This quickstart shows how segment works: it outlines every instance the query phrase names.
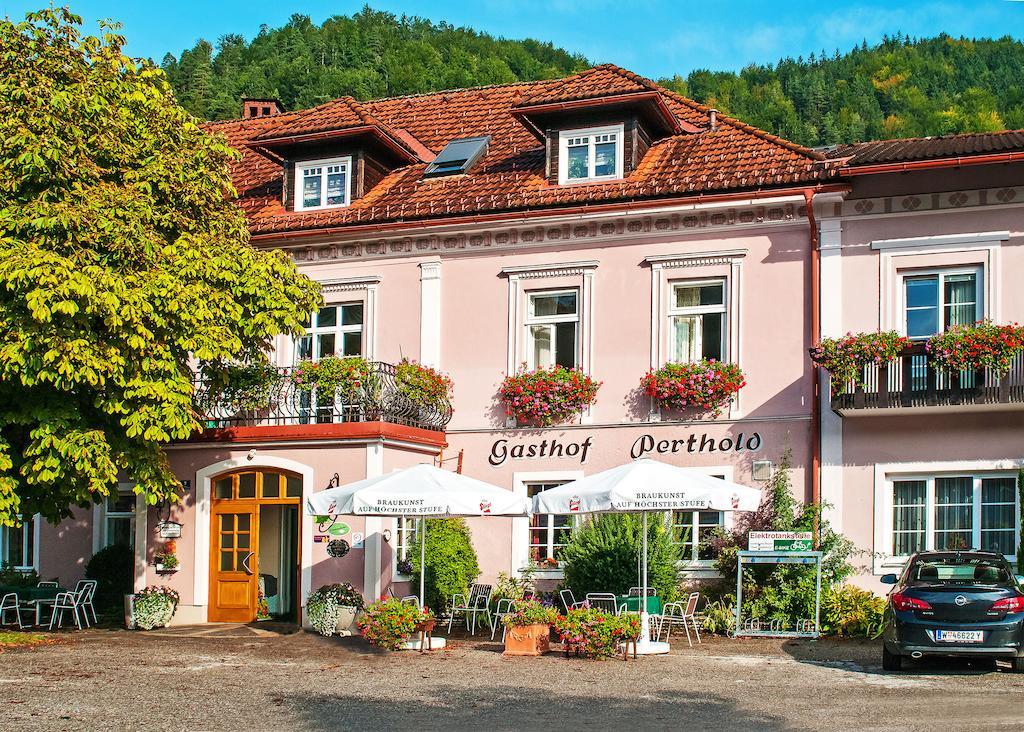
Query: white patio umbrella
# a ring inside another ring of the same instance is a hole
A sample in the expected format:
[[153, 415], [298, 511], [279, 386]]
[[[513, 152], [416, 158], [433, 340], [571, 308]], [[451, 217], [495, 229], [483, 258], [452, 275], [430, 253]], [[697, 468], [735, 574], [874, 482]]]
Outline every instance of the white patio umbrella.
[[[438, 468], [429, 463], [419, 465], [314, 493], [307, 498], [306, 512], [313, 515], [407, 516], [430, 517], [468, 517], [491, 516], [521, 517], [529, 514], [529, 500], [524, 496], [518, 496], [510, 491], [467, 476]], [[426, 526], [424, 522], [421, 538], [420, 605], [424, 603], [424, 570]]]
[[757, 509], [761, 498], [759, 490], [647, 458], [643, 458], [542, 492], [534, 496], [532, 510], [533, 514], [560, 514], [642, 512], [642, 552], [640, 613], [642, 628], [636, 651], [641, 654], [667, 653], [669, 644], [650, 641], [650, 623], [646, 605], [648, 573], [647, 558], [647, 513], [683, 510], [749, 511]]

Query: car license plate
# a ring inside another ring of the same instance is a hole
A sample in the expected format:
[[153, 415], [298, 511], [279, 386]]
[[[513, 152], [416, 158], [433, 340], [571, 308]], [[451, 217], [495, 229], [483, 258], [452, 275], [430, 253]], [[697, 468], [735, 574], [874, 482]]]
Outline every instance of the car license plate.
[[979, 630], [977, 631], [951, 630], [935, 630], [935, 638], [937, 642], [962, 643], [981, 643], [984, 639], [984, 632]]

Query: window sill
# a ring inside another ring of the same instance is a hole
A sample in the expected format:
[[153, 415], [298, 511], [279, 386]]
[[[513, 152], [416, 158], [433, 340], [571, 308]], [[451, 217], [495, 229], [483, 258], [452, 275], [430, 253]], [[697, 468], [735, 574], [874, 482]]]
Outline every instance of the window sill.
[[563, 187], [594, 185], [616, 182], [620, 182], [625, 180], [625, 176], [607, 176], [598, 178], [578, 179], [559, 181], [558, 186]]
[[345, 208], [350, 206], [350, 203], [344, 203], [342, 204], [337, 204], [321, 206], [307, 207], [295, 207], [293, 212], [298, 213], [302, 213], [312, 211], [319, 211]]
[[[534, 578], [548, 580], [560, 580], [564, 579], [564, 569], [560, 568], [542, 569], [535, 569], [533, 573]], [[525, 568], [519, 570], [521, 574]]]

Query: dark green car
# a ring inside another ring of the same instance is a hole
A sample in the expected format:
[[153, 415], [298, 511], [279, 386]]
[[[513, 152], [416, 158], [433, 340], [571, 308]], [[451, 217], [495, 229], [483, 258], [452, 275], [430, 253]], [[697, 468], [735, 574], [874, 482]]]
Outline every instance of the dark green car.
[[911, 557], [901, 575], [889, 574], [880, 578], [883, 583], [895, 585], [889, 595], [886, 609], [882, 665], [885, 670], [901, 670], [907, 658], [918, 659], [927, 656], [952, 656], [1008, 660], [1016, 672], [1024, 672], [1024, 593], [1010, 565], [1001, 554], [981, 551], [932, 551], [918, 553]]

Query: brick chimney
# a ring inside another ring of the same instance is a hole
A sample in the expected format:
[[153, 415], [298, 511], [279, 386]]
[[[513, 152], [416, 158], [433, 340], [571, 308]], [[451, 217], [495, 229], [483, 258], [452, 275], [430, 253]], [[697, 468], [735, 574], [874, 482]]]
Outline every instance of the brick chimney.
[[278, 99], [268, 98], [250, 98], [242, 97], [242, 118], [246, 119], [273, 116], [283, 113], [283, 107], [281, 103]]

